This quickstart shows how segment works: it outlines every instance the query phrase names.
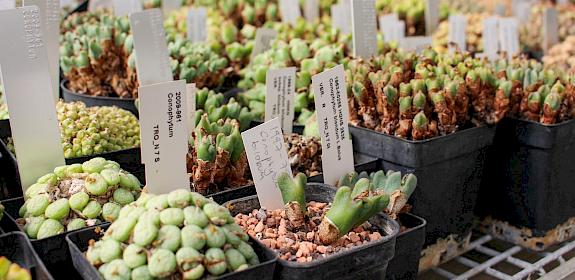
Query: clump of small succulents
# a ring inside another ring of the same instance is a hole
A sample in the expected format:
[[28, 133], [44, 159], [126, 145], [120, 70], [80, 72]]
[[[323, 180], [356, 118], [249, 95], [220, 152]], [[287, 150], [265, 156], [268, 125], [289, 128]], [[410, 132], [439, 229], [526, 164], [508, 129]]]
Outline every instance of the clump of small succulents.
[[57, 105], [57, 115], [60, 127], [64, 156], [68, 158], [100, 154], [129, 148], [138, 147], [140, 143], [140, 127], [137, 119], [131, 112], [115, 107], [88, 107], [82, 102], [65, 103], [60, 100]]
[[[467, 21], [466, 30], [466, 51], [473, 53], [475, 53], [483, 51], [482, 32], [483, 34], [483, 26], [482, 21], [491, 15], [484, 13], [482, 14], [466, 14]], [[439, 24], [437, 31], [433, 35], [433, 43], [434, 49], [441, 53], [449, 51], [449, 21], [444, 21]]]
[[567, 72], [575, 70], [575, 35], [569, 36], [562, 42], [550, 48], [549, 50], [542, 59], [542, 61], [545, 67], [551, 69], [556, 69], [562, 71]]
[[235, 222], [227, 208], [221, 206], [197, 193], [181, 189], [166, 194], [154, 195], [145, 193], [135, 202], [123, 207], [118, 218], [106, 231], [101, 240], [91, 242], [86, 254], [87, 260], [96, 267], [104, 279], [166, 279], [199, 279], [205, 276], [217, 276], [246, 269], [259, 263], [259, 259], [249, 242], [249, 237]]
[[[520, 40], [522, 45], [531, 51], [539, 51], [542, 49], [543, 39], [543, 13], [546, 6], [543, 4], [534, 4], [531, 9], [528, 21], [520, 27]], [[571, 7], [567, 5], [557, 5], [558, 17], [558, 24], [559, 28], [558, 33], [559, 42], [563, 42], [569, 35], [575, 35], [575, 28], [573, 28], [575, 21], [575, 10]]]
[[215, 91], [204, 88], [197, 91], [196, 96], [195, 126], [198, 124], [204, 114], [207, 114], [208, 121], [215, 122], [221, 119], [232, 119], [237, 120], [240, 126], [240, 131], [243, 131], [249, 127], [253, 118], [253, 115], [248, 108], [243, 106], [236, 101], [234, 97], [232, 97], [226, 102], [223, 93], [216, 93]]
[[[229, 118], [225, 119], [221, 118], [211, 121], [208, 114], [204, 114], [200, 118], [191, 138], [187, 160], [188, 171], [191, 175], [191, 182], [192, 190], [202, 194], [208, 194], [220, 191], [225, 187], [231, 188], [246, 185], [248, 181], [246, 178], [249, 174], [247, 158], [240, 132], [240, 123], [235, 119]], [[214, 109], [219, 111], [221, 107]]]
[[234, 24], [239, 27], [249, 24], [260, 28], [265, 22], [272, 21], [279, 21], [280, 18], [278, 5], [276, 0], [198, 0], [193, 4], [200, 6], [210, 7], [221, 12], [226, 19], [231, 19]]
[[101, 158], [94, 158], [83, 163], [56, 167], [53, 172], [45, 175], [38, 179], [36, 183], [29, 187], [25, 193], [25, 203], [20, 209], [18, 222], [23, 228], [26, 234], [33, 239], [40, 239], [60, 234], [66, 231], [71, 231], [98, 224], [104, 221], [112, 222], [118, 218], [121, 207], [134, 201], [140, 195], [140, 183], [137, 178], [121, 169], [118, 163]]
[[3, 279], [10, 280], [31, 280], [32, 278], [30, 271], [22, 267], [16, 263], [12, 263], [9, 259], [4, 256], [0, 256], [0, 279], [5, 280]]

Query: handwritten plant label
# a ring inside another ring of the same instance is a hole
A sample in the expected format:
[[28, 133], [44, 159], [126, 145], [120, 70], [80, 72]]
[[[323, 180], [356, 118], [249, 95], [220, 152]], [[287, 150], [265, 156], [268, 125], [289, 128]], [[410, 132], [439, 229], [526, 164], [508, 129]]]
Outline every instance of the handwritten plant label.
[[116, 16], [125, 16], [129, 15], [133, 13], [141, 12], [143, 10], [143, 6], [141, 0], [113, 0], [114, 12]]
[[305, 0], [304, 3], [304, 15], [305, 19], [309, 22], [313, 22], [320, 17], [320, 11], [319, 0]]
[[277, 31], [267, 28], [258, 28], [256, 32], [256, 36], [254, 45], [251, 56], [252, 58], [259, 54], [264, 52], [270, 49], [272, 40], [274, 40], [277, 35]]
[[315, 95], [315, 103], [319, 132], [321, 136], [322, 152], [322, 168], [325, 183], [335, 185], [342, 175], [354, 171], [354, 163], [353, 150], [348, 127], [349, 116], [349, 112], [346, 89], [347, 89], [343, 64], [325, 71], [312, 77], [312, 85]]
[[419, 53], [426, 48], [432, 45], [432, 38], [427, 36], [408, 36], [410, 37], [405, 37], [400, 43], [400, 44], [404, 50]]
[[285, 172], [293, 176], [287, 152], [279, 119], [275, 118], [249, 130], [241, 133], [245, 148], [250, 168], [259, 200], [261, 206], [269, 210], [281, 209], [284, 205], [280, 190], [276, 185], [278, 176]]
[[195, 127], [195, 115], [196, 107], [195, 109], [196, 102], [195, 100], [196, 96], [197, 88], [195, 83], [191, 83], [186, 85], [186, 98], [188, 115], [187, 113], [188, 121], [188, 132], [187, 136], [190, 137], [190, 136], [193, 131]]
[[162, 12], [158, 9], [151, 9], [146, 11], [130, 14], [130, 20], [134, 43], [134, 49], [136, 53], [136, 65], [138, 78], [140, 85], [148, 85], [170, 81], [173, 81], [173, 77], [170, 64], [170, 59], [167, 47], [165, 32], [163, 26]]
[[45, 174], [53, 172], [54, 168], [65, 164], [55, 106], [51, 106], [54, 102], [46, 44], [43, 33], [41, 13], [38, 7], [34, 6], [0, 11], [0, 34], [3, 34], [3, 38], [0, 42], [0, 58], [1, 78], [10, 115], [11, 128], [23, 191], [36, 182], [36, 180]]
[[499, 47], [499, 40], [498, 31], [499, 19], [496, 17], [490, 17], [483, 20], [483, 30], [482, 34], [484, 51], [483, 53], [485, 57], [492, 61], [496, 59], [498, 55]]
[[186, 158], [188, 150], [188, 131], [187, 92], [185, 80], [178, 80], [143, 86], [139, 87], [140, 106], [141, 148], [142, 158], [145, 165], [146, 183], [148, 191], [155, 194], [167, 193], [173, 190], [184, 188], [189, 188], [190, 181], [187, 173]]
[[169, 15], [172, 11], [179, 9], [182, 5], [182, 0], [162, 0], [162, 9], [165, 15]]
[[207, 8], [192, 8], [188, 10], [187, 21], [187, 37], [189, 41], [194, 42], [203, 42], [207, 40]]
[[375, 0], [363, 0], [361, 1], [352, 1], [352, 20], [353, 48], [354, 56], [359, 57], [368, 58], [377, 54], [377, 22], [375, 10]]
[[425, 21], [426, 35], [431, 36], [437, 28], [439, 24], [439, 0], [426, 0]]
[[58, 101], [59, 97], [59, 56], [60, 8], [60, 4], [59, 0], [23, 0], [23, 6], [37, 6], [39, 7], [42, 24], [44, 40], [46, 44], [51, 81], [54, 104]]
[[558, 32], [559, 28], [558, 17], [558, 12], [556, 8], [552, 7], [546, 7], [544, 11], [543, 22], [543, 50], [547, 51], [554, 45], [559, 42]]
[[13, 9], [16, 7], [16, 3], [15, 0], [0, 0], [0, 10]]
[[449, 18], [449, 31], [448, 35], [449, 41], [455, 43], [455, 44], [459, 50], [464, 51], [466, 50], [466, 34], [467, 18], [462, 15], [451, 15]]
[[503, 18], [499, 20], [499, 42], [500, 50], [506, 52], [509, 59], [514, 55], [519, 53], [520, 49], [519, 42], [518, 23], [517, 19], [513, 18]]
[[275, 118], [279, 118], [283, 132], [286, 134], [291, 134], [293, 130], [294, 109], [295, 83], [296, 68], [294, 67], [271, 70], [268, 70], [266, 76], [266, 88], [265, 121], [269, 121]]
[[301, 13], [298, 0], [279, 0], [279, 8], [282, 19], [282, 22], [285, 23], [295, 25], [297, 21], [297, 19], [301, 17]]

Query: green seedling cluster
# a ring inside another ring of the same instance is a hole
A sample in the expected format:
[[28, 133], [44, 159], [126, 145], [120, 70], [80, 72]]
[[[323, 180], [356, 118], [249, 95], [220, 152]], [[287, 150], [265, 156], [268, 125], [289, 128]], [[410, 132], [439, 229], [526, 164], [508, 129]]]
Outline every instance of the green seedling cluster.
[[243, 131], [249, 127], [253, 118], [253, 115], [248, 108], [241, 105], [232, 97], [226, 102], [223, 94], [204, 88], [197, 91], [196, 96], [195, 126], [199, 125], [202, 115], [207, 114], [207, 119], [211, 122], [216, 122], [220, 119], [234, 119], [238, 121], [240, 126], [240, 131]]
[[218, 276], [242, 270], [259, 263], [258, 257], [249, 243], [249, 237], [235, 222], [228, 209], [197, 193], [181, 189], [166, 194], [154, 195], [145, 193], [136, 201], [122, 208], [117, 219], [106, 231], [102, 239], [91, 244], [86, 253], [86, 257], [98, 270], [104, 279], [199, 279], [206, 276]]
[[94, 158], [81, 164], [75, 164], [64, 166], [56, 167], [53, 172], [45, 175], [38, 179], [36, 183], [29, 187], [25, 193], [25, 202], [19, 212], [19, 223], [23, 224], [25, 233], [32, 239], [40, 239], [98, 224], [104, 221], [112, 222], [118, 219], [121, 207], [130, 203], [137, 199], [140, 193], [140, 183], [137, 178], [121, 169], [118, 163], [101, 158]]

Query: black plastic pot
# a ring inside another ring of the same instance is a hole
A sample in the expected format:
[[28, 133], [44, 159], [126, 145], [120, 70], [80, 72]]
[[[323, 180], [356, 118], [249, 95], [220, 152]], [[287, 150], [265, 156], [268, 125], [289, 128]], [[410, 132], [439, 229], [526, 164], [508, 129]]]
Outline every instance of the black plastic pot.
[[[145, 183], [145, 173], [144, 166], [141, 162], [141, 155], [140, 148], [138, 147], [95, 155], [65, 159], [66, 164], [82, 163], [94, 157], [100, 157], [117, 162], [124, 170], [131, 173], [139, 179], [141, 183]], [[23, 195], [20, 187], [21, 183], [18, 170], [18, 162], [14, 155], [8, 149], [2, 138], [0, 138], [0, 153], [5, 156], [2, 161], [4, 177], [9, 188], [8, 190], [4, 190], [7, 194], [7, 198], [19, 197]]]
[[414, 173], [418, 179], [418, 185], [410, 200], [413, 206], [412, 213], [423, 218], [427, 221], [426, 230], [426, 245], [434, 244], [439, 239], [455, 234], [461, 237], [467, 235], [471, 230], [474, 217], [474, 210], [481, 181], [487, 147], [492, 143], [496, 128], [487, 126], [465, 129], [452, 134], [421, 141], [412, 141], [399, 138], [360, 127], [350, 126], [354, 151], [370, 155], [381, 159], [381, 167], [386, 170], [395, 170], [404, 173]]
[[399, 222], [401, 226], [406, 228], [406, 230], [399, 233], [396, 239], [395, 251], [395, 255], [389, 262], [385, 279], [390, 280], [399, 280], [416, 279], [418, 274], [420, 256], [423, 245], [425, 241], [425, 232], [426, 222], [424, 219], [409, 213], [403, 213], [398, 215]]
[[575, 119], [560, 124], [552, 125], [544, 125], [530, 121], [506, 118], [498, 124], [495, 140], [488, 157], [486, 172], [481, 190], [478, 212], [481, 216], [491, 216], [496, 219], [508, 222], [515, 227], [525, 227], [531, 229], [533, 236], [542, 236], [549, 230], [575, 216], [575, 189], [573, 185], [573, 177], [575, 173], [575, 166], [572, 161], [575, 157]]
[[[213, 194], [208, 196], [214, 199], [217, 203], [222, 204], [229, 201], [253, 195], [257, 195], [254, 185], [250, 185], [237, 188], [227, 190]], [[366, 171], [372, 171], [377, 169], [378, 165], [378, 159], [362, 154], [354, 153], [355, 170], [359, 172]], [[323, 174], [319, 174], [314, 176], [309, 177], [307, 182], [323, 183]]]
[[[300, 263], [278, 259], [274, 279], [384, 279], [388, 263], [393, 256], [396, 239], [399, 229], [399, 225], [388, 217], [382, 214], [380, 214], [369, 220], [371, 224], [377, 226], [382, 234], [382, 238], [377, 241], [343, 251], [308, 263]], [[336, 192], [335, 188], [323, 184], [311, 183], [306, 186], [306, 198], [308, 201], [331, 202]], [[260, 207], [257, 196], [251, 196], [231, 201], [225, 204], [229, 208], [233, 215], [240, 213], [248, 213], [255, 209], [259, 209]]]
[[[77, 231], [66, 236], [66, 240], [71, 254], [74, 266], [83, 279], [101, 279], [100, 275], [96, 268], [90, 264], [84, 256], [84, 253], [88, 248], [90, 240], [97, 240], [101, 237], [101, 233], [96, 233], [95, 229], [85, 229]], [[251, 239], [250, 242], [259, 258], [261, 263], [260, 264], [239, 272], [230, 273], [217, 277], [211, 277], [208, 279], [215, 279], [230, 280], [235, 279], [239, 280], [246, 279], [262, 280], [273, 279], [273, 272], [275, 268], [277, 256], [272, 252], [262, 247], [263, 245], [258, 244], [255, 240]], [[105, 230], [109, 225], [100, 227]]]
[[7, 120], [0, 120], [0, 138], [5, 138], [11, 136], [11, 131], [9, 119], [5, 119]]
[[[66, 235], [75, 231], [70, 232], [65, 232], [61, 234], [42, 239], [32, 239], [31, 242], [34, 249], [49, 271], [55, 279], [80, 279], [79, 275], [73, 270], [68, 269], [72, 266], [72, 261], [65, 238]], [[18, 212], [20, 208], [24, 203], [24, 199], [21, 197], [19, 198], [12, 199], [1, 201], [5, 208], [5, 217], [2, 219], [10, 219], [12, 223], [16, 224], [16, 220], [19, 216]], [[105, 225], [109, 223], [104, 223], [97, 226]], [[95, 226], [91, 227], [87, 227], [88, 229], [97, 227]], [[19, 227], [18, 230], [22, 231]]]
[[98, 106], [115, 106], [129, 111], [138, 117], [138, 111], [135, 105], [135, 99], [131, 98], [105, 97], [98, 97], [74, 92], [67, 88], [68, 80], [63, 79], [61, 83], [61, 89], [63, 100], [66, 102], [80, 101], [84, 103], [89, 107]]
[[0, 255], [5, 257], [12, 262], [17, 264], [23, 268], [29, 270], [33, 280], [50, 280], [54, 279], [50, 274], [33, 248], [32, 245], [24, 233], [17, 232], [6, 234], [0, 236]]

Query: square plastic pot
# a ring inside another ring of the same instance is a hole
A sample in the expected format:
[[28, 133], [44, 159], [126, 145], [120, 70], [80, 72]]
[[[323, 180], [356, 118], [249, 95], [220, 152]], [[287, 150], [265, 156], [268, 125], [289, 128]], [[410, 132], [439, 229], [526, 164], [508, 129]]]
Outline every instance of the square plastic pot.
[[136, 107], [134, 98], [105, 97], [103, 96], [92, 96], [85, 94], [74, 92], [68, 88], [68, 80], [63, 79], [60, 85], [61, 89], [62, 97], [65, 102], [69, 102], [80, 101], [86, 104], [87, 107], [100, 106], [115, 106], [126, 110], [131, 112], [136, 116], [138, 116], [138, 110]]
[[[380, 214], [370, 219], [370, 223], [378, 227], [383, 236], [380, 240], [356, 247], [307, 263], [300, 263], [278, 259], [274, 279], [384, 279], [388, 263], [394, 254], [396, 238], [399, 230], [399, 225], [388, 217], [382, 214]], [[311, 183], [306, 186], [305, 194], [308, 201], [331, 202], [336, 193], [336, 189], [327, 185], [315, 183]], [[252, 196], [230, 201], [224, 205], [229, 208], [233, 215], [240, 213], [248, 213], [255, 209], [259, 209], [260, 207], [257, 196]]]
[[422, 248], [425, 241], [425, 233], [426, 221], [422, 218], [409, 213], [403, 213], [398, 215], [399, 222], [401, 226], [406, 228], [406, 230], [398, 234], [395, 247], [395, 255], [389, 262], [385, 279], [392, 280], [399, 280], [416, 279], [418, 274], [420, 257]]
[[[100, 275], [96, 268], [85, 258], [84, 253], [88, 249], [90, 240], [98, 240], [102, 235], [98, 233], [93, 229], [83, 229], [67, 235], [66, 239], [72, 258], [74, 267], [84, 280], [101, 279]], [[249, 279], [258, 280], [270, 280], [272, 279], [277, 257], [274, 253], [264, 248], [254, 240], [250, 238], [250, 242], [255, 251], [258, 256], [261, 263], [239, 272], [228, 273], [217, 277], [211, 277], [208, 279], [237, 280]], [[103, 229], [107, 229], [109, 225], [100, 227]]]
[[0, 255], [5, 257], [12, 262], [29, 271], [33, 279], [38, 280], [50, 280], [54, 279], [50, 274], [39, 257], [36, 253], [27, 237], [22, 232], [14, 232], [6, 234], [0, 236]]
[[[65, 159], [66, 164], [82, 163], [96, 157], [102, 157], [108, 160], [114, 161], [120, 164], [121, 168], [137, 177], [141, 183], [145, 183], [145, 171], [144, 166], [141, 162], [141, 152], [139, 147], [133, 148], [100, 154], [73, 158]], [[8, 193], [7, 198], [12, 198], [22, 196], [21, 183], [19, 175], [17, 158], [8, 149], [4, 140], [0, 138], [0, 153], [4, 156], [2, 160], [4, 166], [3, 171], [3, 175], [6, 180], [6, 183], [10, 188], [4, 191]]]
[[491, 216], [496, 219], [508, 222], [515, 227], [523, 227], [531, 229], [533, 236], [542, 236], [549, 230], [575, 216], [575, 189], [573, 185], [573, 177], [575, 173], [575, 166], [572, 161], [575, 157], [575, 119], [560, 124], [552, 125], [544, 125], [535, 122], [517, 119], [505, 118], [498, 125], [495, 140], [492, 148], [489, 153], [486, 173], [481, 190], [478, 212], [481, 216]]
[[[254, 185], [250, 185], [237, 188], [227, 190], [213, 194], [208, 196], [214, 199], [218, 203], [222, 204], [232, 200], [254, 195], [257, 195]], [[355, 170], [359, 172], [364, 171], [369, 171], [377, 169], [378, 163], [378, 159], [362, 154], [358, 153], [354, 153]], [[308, 178], [308, 182], [323, 183], [323, 174], [319, 174]]]
[[[41, 239], [31, 239], [30, 241], [34, 249], [49, 271], [55, 279], [80, 279], [79, 275], [73, 270], [68, 269], [72, 266], [72, 261], [65, 238], [66, 235], [75, 231], [65, 232], [61, 234]], [[18, 212], [20, 208], [24, 203], [24, 199], [22, 197], [18, 198], [1, 201], [5, 208], [5, 215], [3, 219], [9, 219], [11, 223], [16, 224], [16, 220], [19, 216]], [[110, 223], [103, 223], [98, 226], [106, 225]], [[86, 227], [94, 229], [97, 226]], [[20, 232], [23, 229], [17, 228]]]
[[421, 141], [411, 141], [388, 135], [360, 127], [350, 126], [354, 151], [370, 155], [381, 159], [381, 166], [385, 170], [395, 170], [404, 173], [414, 173], [418, 179], [418, 185], [411, 197], [412, 213], [423, 218], [427, 221], [425, 246], [436, 243], [438, 239], [454, 234], [464, 236], [471, 231], [476, 203], [482, 175], [487, 148], [492, 144], [496, 128], [484, 126], [466, 129], [447, 135]]

